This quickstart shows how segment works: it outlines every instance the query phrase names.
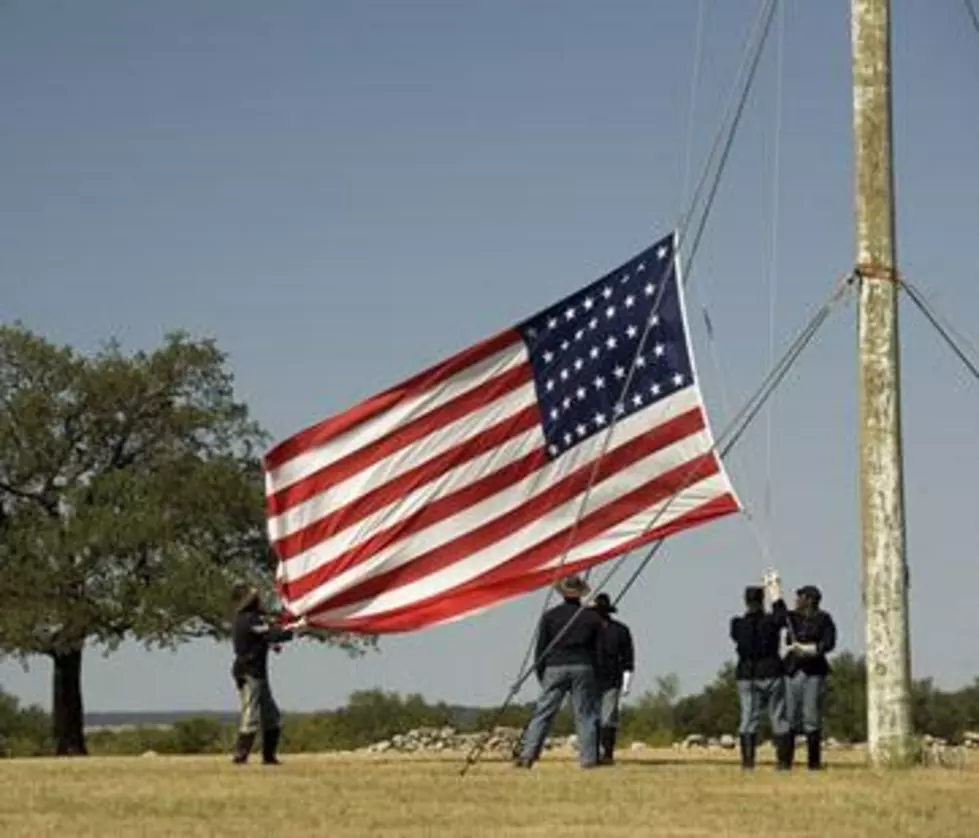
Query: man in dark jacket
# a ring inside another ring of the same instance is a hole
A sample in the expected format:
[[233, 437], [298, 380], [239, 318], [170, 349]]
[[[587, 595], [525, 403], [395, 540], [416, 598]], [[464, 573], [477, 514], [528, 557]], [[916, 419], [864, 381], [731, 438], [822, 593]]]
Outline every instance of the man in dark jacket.
[[281, 730], [280, 713], [270, 690], [267, 659], [270, 647], [278, 650], [278, 644], [293, 639], [293, 631], [278, 627], [266, 618], [261, 609], [258, 590], [244, 583], [235, 584], [232, 596], [235, 604], [235, 612], [232, 622], [232, 637], [235, 657], [232, 668], [232, 674], [241, 702], [240, 725], [233, 758], [235, 764], [246, 763], [257, 734], [261, 728], [263, 764], [279, 765], [276, 753]]
[[786, 713], [785, 694], [782, 661], [779, 654], [780, 632], [786, 621], [787, 609], [781, 598], [781, 591], [772, 587], [773, 610], [768, 614], [764, 609], [765, 590], [761, 587], [746, 587], [744, 597], [745, 613], [730, 620], [730, 637], [736, 646], [737, 656], [736, 676], [741, 712], [740, 729], [740, 748], [742, 769], [749, 770], [754, 769], [759, 725], [762, 711], [767, 708], [780, 769], [788, 768], [787, 762], [789, 729]]
[[518, 767], [529, 768], [538, 759], [551, 725], [566, 695], [570, 692], [578, 734], [580, 766], [590, 769], [598, 764], [598, 708], [595, 671], [599, 659], [602, 627], [602, 620], [594, 609], [581, 607], [581, 598], [591, 590], [581, 577], [573, 576], [560, 581], [556, 587], [564, 602], [548, 610], [541, 618], [537, 635], [535, 664], [542, 691], [525, 734], [521, 754], [515, 763]]
[[830, 669], [826, 656], [836, 647], [836, 626], [830, 614], [820, 609], [822, 594], [814, 585], [806, 585], [796, 591], [797, 597], [796, 608], [788, 614], [789, 638], [790, 642], [786, 659], [788, 715], [793, 734], [805, 733], [807, 744], [807, 760], [810, 771], [821, 769], [821, 748], [823, 713], [827, 679]]
[[631, 633], [625, 624], [610, 617], [618, 611], [607, 594], [601, 593], [595, 599], [593, 606], [603, 622], [600, 659], [596, 673], [600, 707], [599, 739], [602, 763], [613, 764], [619, 716], [620, 699], [628, 693], [634, 669], [634, 648]]

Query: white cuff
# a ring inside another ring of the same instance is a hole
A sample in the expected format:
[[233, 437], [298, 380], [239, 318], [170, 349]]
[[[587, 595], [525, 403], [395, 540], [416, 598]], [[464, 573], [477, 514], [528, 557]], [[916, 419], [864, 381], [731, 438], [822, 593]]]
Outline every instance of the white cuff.
[[632, 676], [632, 672], [628, 671], [623, 673], [623, 680], [622, 689], [627, 692], [629, 689], [630, 683]]

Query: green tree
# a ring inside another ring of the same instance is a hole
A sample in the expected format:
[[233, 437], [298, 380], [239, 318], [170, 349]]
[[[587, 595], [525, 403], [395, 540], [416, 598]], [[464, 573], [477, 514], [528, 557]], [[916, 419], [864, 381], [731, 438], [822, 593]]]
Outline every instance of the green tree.
[[48, 716], [41, 708], [36, 706], [22, 707], [17, 698], [0, 689], [0, 758], [8, 756], [30, 756], [41, 755], [48, 750], [51, 726]]
[[395, 734], [422, 727], [442, 727], [452, 724], [451, 714], [444, 704], [428, 705], [421, 695], [415, 694], [403, 697], [397, 693], [386, 693], [381, 690], [352, 692], [346, 707], [336, 715], [355, 732], [363, 745], [389, 738]]
[[53, 723], [56, 754], [86, 754], [81, 687], [82, 654], [87, 644], [97, 644], [108, 654], [129, 636], [151, 647], [171, 648], [193, 638], [226, 636], [229, 588], [234, 578], [247, 578], [268, 589], [273, 564], [265, 533], [264, 496], [260, 453], [268, 438], [235, 395], [225, 356], [211, 340], [192, 341], [182, 333], [168, 335], [159, 349], [125, 355], [114, 341], [89, 357], [53, 344], [19, 325], [0, 327], [0, 583], [4, 606], [0, 621], [0, 655], [46, 655], [53, 663]]
[[681, 698], [673, 708], [673, 716], [677, 734], [682, 736], [692, 733], [697, 733], [709, 736], [716, 736], [736, 730], [739, 719], [739, 705], [734, 664], [729, 662], [722, 667], [712, 683], [706, 686], [700, 694]]
[[827, 735], [848, 742], [857, 742], [866, 741], [867, 729], [866, 690], [867, 677], [865, 659], [843, 651], [830, 662], [831, 671], [827, 681], [827, 692], [825, 704], [825, 725]]
[[675, 727], [674, 708], [680, 693], [680, 681], [674, 673], [667, 676], [655, 678], [653, 690], [645, 692], [638, 700], [635, 706], [623, 708], [621, 728], [623, 738], [640, 740], [650, 744], [665, 745], [672, 741]]

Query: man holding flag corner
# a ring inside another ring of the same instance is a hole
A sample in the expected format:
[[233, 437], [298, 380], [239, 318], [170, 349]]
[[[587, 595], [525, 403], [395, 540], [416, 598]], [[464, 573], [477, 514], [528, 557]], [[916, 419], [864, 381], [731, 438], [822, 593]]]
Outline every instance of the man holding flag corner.
[[281, 732], [281, 715], [270, 688], [267, 659], [270, 649], [278, 653], [281, 649], [281, 644], [292, 640], [296, 632], [306, 629], [305, 618], [281, 626], [261, 608], [260, 594], [257, 588], [244, 582], [239, 582], [233, 587], [232, 598], [235, 609], [231, 629], [234, 652], [232, 675], [241, 703], [239, 729], [234, 751], [233, 762], [239, 766], [246, 763], [259, 730], [262, 735], [262, 762], [266, 765], [280, 765], [276, 755]]

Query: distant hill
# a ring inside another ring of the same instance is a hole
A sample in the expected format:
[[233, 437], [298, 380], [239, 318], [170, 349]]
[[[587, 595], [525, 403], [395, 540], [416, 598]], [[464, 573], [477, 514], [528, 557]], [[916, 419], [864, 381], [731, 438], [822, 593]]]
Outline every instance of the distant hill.
[[87, 732], [110, 729], [121, 729], [139, 727], [149, 727], [168, 728], [181, 719], [206, 717], [216, 719], [224, 723], [233, 723], [237, 718], [237, 714], [224, 711], [201, 710], [197, 711], [152, 712], [148, 711], [93, 712], [85, 714], [85, 727]]

